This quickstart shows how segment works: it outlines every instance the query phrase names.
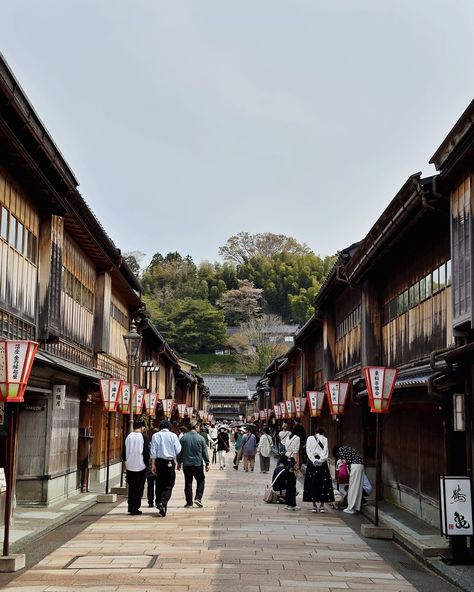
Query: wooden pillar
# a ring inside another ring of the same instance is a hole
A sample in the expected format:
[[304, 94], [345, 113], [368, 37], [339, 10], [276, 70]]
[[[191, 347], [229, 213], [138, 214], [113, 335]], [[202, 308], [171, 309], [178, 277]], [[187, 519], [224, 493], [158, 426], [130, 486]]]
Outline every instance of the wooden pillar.
[[381, 307], [377, 288], [367, 277], [363, 282], [361, 296], [361, 366], [378, 365], [382, 365], [382, 338]]

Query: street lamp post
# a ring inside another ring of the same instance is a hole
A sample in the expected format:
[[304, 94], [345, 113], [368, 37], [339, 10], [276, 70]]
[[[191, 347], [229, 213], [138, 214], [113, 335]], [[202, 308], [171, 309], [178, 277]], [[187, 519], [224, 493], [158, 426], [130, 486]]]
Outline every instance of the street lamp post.
[[[22, 403], [38, 346], [36, 342], [25, 340], [0, 340], [0, 400], [6, 403], [5, 410], [10, 412], [8, 419], [7, 451], [6, 492], [4, 524], [3, 557], [8, 559], [9, 551], [10, 524], [12, 509], [12, 500], [16, 477], [16, 463], [19, 408], [13, 403]], [[2, 571], [15, 571], [24, 567], [24, 555], [22, 561], [15, 565], [13, 569], [9, 568], [4, 569], [2, 564]]]
[[[141, 335], [137, 331], [136, 326], [134, 321], [132, 321], [129, 331], [123, 336], [123, 338], [128, 358], [128, 381], [131, 386], [132, 392], [133, 394], [134, 375], [136, 360], [142, 339]], [[129, 424], [129, 433], [133, 432], [133, 423], [134, 419], [133, 404], [133, 400], [130, 407]]]
[[118, 404], [123, 382], [121, 379], [100, 379], [100, 388], [103, 402], [103, 406], [106, 413], [106, 485], [105, 490], [106, 496], [109, 492], [109, 479], [110, 457], [110, 413], [115, 412]]
[[376, 484], [374, 518], [374, 523], [377, 528], [379, 525], [379, 500], [381, 496], [381, 476], [382, 472], [381, 451], [381, 421], [379, 421], [380, 414], [385, 414], [389, 412], [391, 399], [398, 374], [398, 370], [384, 367], [364, 367], [363, 370], [367, 388], [369, 400], [370, 412], [376, 414]]

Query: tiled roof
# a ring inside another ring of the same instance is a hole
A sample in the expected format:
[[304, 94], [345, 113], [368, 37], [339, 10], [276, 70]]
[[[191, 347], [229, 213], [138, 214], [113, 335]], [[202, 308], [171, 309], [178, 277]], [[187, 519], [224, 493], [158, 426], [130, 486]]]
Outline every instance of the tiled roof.
[[238, 398], [247, 399], [249, 394], [249, 389], [246, 375], [207, 374], [203, 374], [204, 384], [209, 388], [211, 401], [214, 398]]

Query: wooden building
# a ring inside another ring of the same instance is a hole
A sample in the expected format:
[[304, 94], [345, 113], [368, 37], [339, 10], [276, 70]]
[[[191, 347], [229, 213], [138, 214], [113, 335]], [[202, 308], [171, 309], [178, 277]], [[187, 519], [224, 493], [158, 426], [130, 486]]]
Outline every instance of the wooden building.
[[[145, 322], [140, 284], [78, 191], [78, 182], [4, 60], [0, 54], [0, 337], [14, 339], [34, 339], [40, 344], [25, 396], [25, 403], [20, 406], [19, 429], [20, 452], [18, 456], [16, 498], [19, 503], [48, 504], [87, 487], [89, 481], [103, 482], [105, 476], [106, 416], [103, 411], [99, 388], [99, 378], [107, 377], [127, 378], [127, 358], [123, 337], [135, 317], [143, 338], [136, 378], [138, 384], [158, 391], [161, 397], [173, 397], [180, 368], [179, 360], [156, 330]], [[111, 414], [111, 478], [120, 473], [123, 436], [123, 422], [119, 414]], [[0, 465], [5, 466], [5, 441], [7, 416], [0, 430]], [[154, 375], [147, 372], [146, 360], [153, 360], [160, 370]]]
[[350, 391], [344, 414], [336, 422], [331, 416], [326, 402], [321, 417], [310, 422], [308, 412], [303, 420], [307, 428], [325, 427], [331, 445], [339, 441], [354, 447], [364, 455], [370, 475], [375, 459], [375, 420], [369, 409], [362, 368], [371, 365], [398, 367], [399, 373], [389, 415], [384, 417], [382, 486], [384, 498], [432, 524], [439, 522], [438, 499], [439, 476], [455, 469], [459, 451], [452, 445], [460, 440], [452, 428], [452, 394], [455, 382], [451, 373], [441, 371], [435, 363], [437, 352], [443, 351], [446, 359], [453, 355], [453, 276], [460, 267], [451, 265], [449, 200], [438, 176], [422, 179], [419, 173], [408, 179], [364, 239], [342, 252], [316, 298], [314, 315], [295, 336], [295, 344], [284, 358], [279, 358], [268, 368], [261, 384], [268, 387], [270, 408], [276, 402], [302, 395], [308, 390], [322, 390], [327, 380], [349, 381]]

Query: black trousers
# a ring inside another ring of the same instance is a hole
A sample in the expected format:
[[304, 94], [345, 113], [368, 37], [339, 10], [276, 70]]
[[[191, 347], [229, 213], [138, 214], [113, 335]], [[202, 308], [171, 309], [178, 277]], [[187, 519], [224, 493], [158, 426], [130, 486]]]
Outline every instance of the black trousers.
[[205, 482], [205, 478], [204, 469], [202, 465], [200, 466], [184, 466], [183, 469], [185, 481], [185, 486], [184, 491], [187, 505], [192, 505], [193, 501], [193, 492], [192, 488], [193, 482], [193, 477], [196, 481], [196, 491], [195, 500], [201, 500], [204, 492]]
[[147, 496], [148, 504], [151, 505], [155, 505], [155, 495], [156, 477], [154, 474], [152, 477], [148, 477], [146, 478], [147, 484]]
[[141, 501], [143, 494], [146, 475], [146, 471], [145, 469], [142, 471], [131, 471], [127, 470], [128, 496], [128, 512], [134, 512], [140, 509], [141, 505]]
[[176, 477], [175, 466], [175, 462], [157, 458], [155, 461], [156, 465], [156, 505], [162, 505], [166, 508], [172, 494], [172, 490], [175, 484]]
[[286, 502], [287, 506], [294, 507], [296, 506], [296, 474], [292, 471], [288, 471], [287, 474], [286, 497]]

